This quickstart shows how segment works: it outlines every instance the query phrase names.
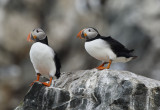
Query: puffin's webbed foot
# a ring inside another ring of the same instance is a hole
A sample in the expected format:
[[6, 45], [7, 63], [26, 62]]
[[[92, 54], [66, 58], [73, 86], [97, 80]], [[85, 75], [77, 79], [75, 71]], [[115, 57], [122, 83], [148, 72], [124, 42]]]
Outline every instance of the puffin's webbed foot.
[[43, 82], [41, 83], [44, 85], [48, 87], [50, 87], [50, 86], [52, 82], [52, 77], [50, 77], [50, 79], [49, 83]]
[[96, 67], [96, 69], [101, 70], [105, 69], [104, 65], [107, 63], [105, 62], [100, 65], [101, 66]]
[[33, 81], [30, 85], [31, 86], [36, 82], [38, 82], [40, 78], [41, 74], [39, 73], [37, 73], [37, 80]]
[[112, 60], [109, 60], [109, 62], [107, 66], [108, 67], [104, 67], [104, 65], [107, 63], [105, 62], [99, 66], [97, 67], [96, 68], [96, 69], [101, 70], [105, 69], [109, 69], [112, 62]]

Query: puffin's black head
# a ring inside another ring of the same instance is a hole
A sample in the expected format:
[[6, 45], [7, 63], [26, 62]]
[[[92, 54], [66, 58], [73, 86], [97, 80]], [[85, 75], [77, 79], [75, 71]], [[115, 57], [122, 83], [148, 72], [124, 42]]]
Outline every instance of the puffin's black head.
[[35, 29], [31, 32], [29, 34], [27, 38], [28, 41], [35, 41], [35, 42], [44, 40], [47, 36], [46, 35], [44, 31], [40, 28], [37, 28]]
[[77, 35], [78, 38], [83, 39], [83, 38], [86, 39], [90, 39], [95, 38], [98, 34], [99, 36], [99, 33], [95, 28], [89, 27], [90, 28], [86, 28], [80, 31]]

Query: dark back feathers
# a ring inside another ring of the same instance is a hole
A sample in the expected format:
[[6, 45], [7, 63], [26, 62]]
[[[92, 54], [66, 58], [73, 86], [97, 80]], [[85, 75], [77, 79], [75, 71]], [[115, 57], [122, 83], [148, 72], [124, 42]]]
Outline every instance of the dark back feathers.
[[55, 77], [56, 75], [57, 79], [59, 78], [61, 73], [60, 72], [61, 64], [59, 59], [56, 53], [54, 59], [56, 66], [56, 72]]
[[109, 35], [108, 37], [100, 36], [100, 38], [104, 40], [108, 43], [109, 43], [113, 51], [116, 53], [117, 57], [123, 56], [127, 57], [127, 58], [132, 56], [131, 53], [132, 51], [133, 53], [134, 49], [128, 50], [130, 49], [125, 48], [124, 44], [123, 46], [122, 44], [111, 37]]

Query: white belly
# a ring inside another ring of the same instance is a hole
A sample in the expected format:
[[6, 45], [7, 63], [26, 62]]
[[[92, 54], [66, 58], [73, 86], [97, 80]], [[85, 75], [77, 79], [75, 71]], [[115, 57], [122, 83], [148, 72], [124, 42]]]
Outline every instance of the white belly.
[[86, 42], [85, 43], [85, 48], [88, 53], [93, 57], [99, 60], [107, 62], [110, 60], [108, 59], [115, 60], [116, 58], [116, 54], [113, 53], [109, 45], [110, 44], [106, 44], [108, 43], [100, 39], [97, 39], [92, 41]]
[[49, 78], [49, 76], [53, 76], [52, 77], [55, 75], [56, 69], [55, 63], [53, 59], [54, 59], [54, 55], [55, 55], [54, 51], [48, 46], [39, 42], [35, 43], [34, 43], [31, 48], [30, 51], [30, 58], [34, 68], [36, 72], [36, 73], [40, 73], [41, 74], [47, 78]]

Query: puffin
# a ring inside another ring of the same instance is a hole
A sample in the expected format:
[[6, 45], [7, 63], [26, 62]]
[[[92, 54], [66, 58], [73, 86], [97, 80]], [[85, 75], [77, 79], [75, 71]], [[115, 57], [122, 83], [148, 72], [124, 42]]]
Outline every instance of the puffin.
[[47, 36], [44, 31], [40, 28], [37, 28], [35, 29], [29, 33], [28, 38], [27, 36], [27, 41], [34, 41], [34, 43], [32, 45], [29, 53], [30, 59], [32, 63], [36, 73], [37, 77], [38, 78], [29, 85], [31, 86], [37, 81], [39, 81], [41, 75], [49, 79], [49, 81], [48, 83], [44, 82], [40, 82], [44, 85], [48, 87], [50, 87], [52, 82], [53, 78], [57, 78], [57, 80], [60, 76], [60, 72], [61, 64], [59, 59], [56, 53], [48, 44], [48, 40]]
[[[133, 59], [137, 58], [137, 56], [132, 55], [132, 51], [133, 53], [134, 49], [129, 50], [122, 44], [116, 40], [114, 39], [110, 36], [106, 37], [105, 36], [101, 36], [97, 30], [98, 29], [96, 29], [92, 27], [88, 27], [90, 28], [85, 28], [80, 31], [77, 35], [77, 38], [84, 39], [85, 39], [85, 49], [89, 54], [90, 55], [96, 59], [102, 61], [102, 64], [100, 66], [96, 67], [98, 70], [109, 69], [111, 65], [111, 63], [119, 62], [123, 62], [124, 63], [132, 60]], [[107, 67], [104, 67], [105, 63], [106, 64], [108, 63]]]

